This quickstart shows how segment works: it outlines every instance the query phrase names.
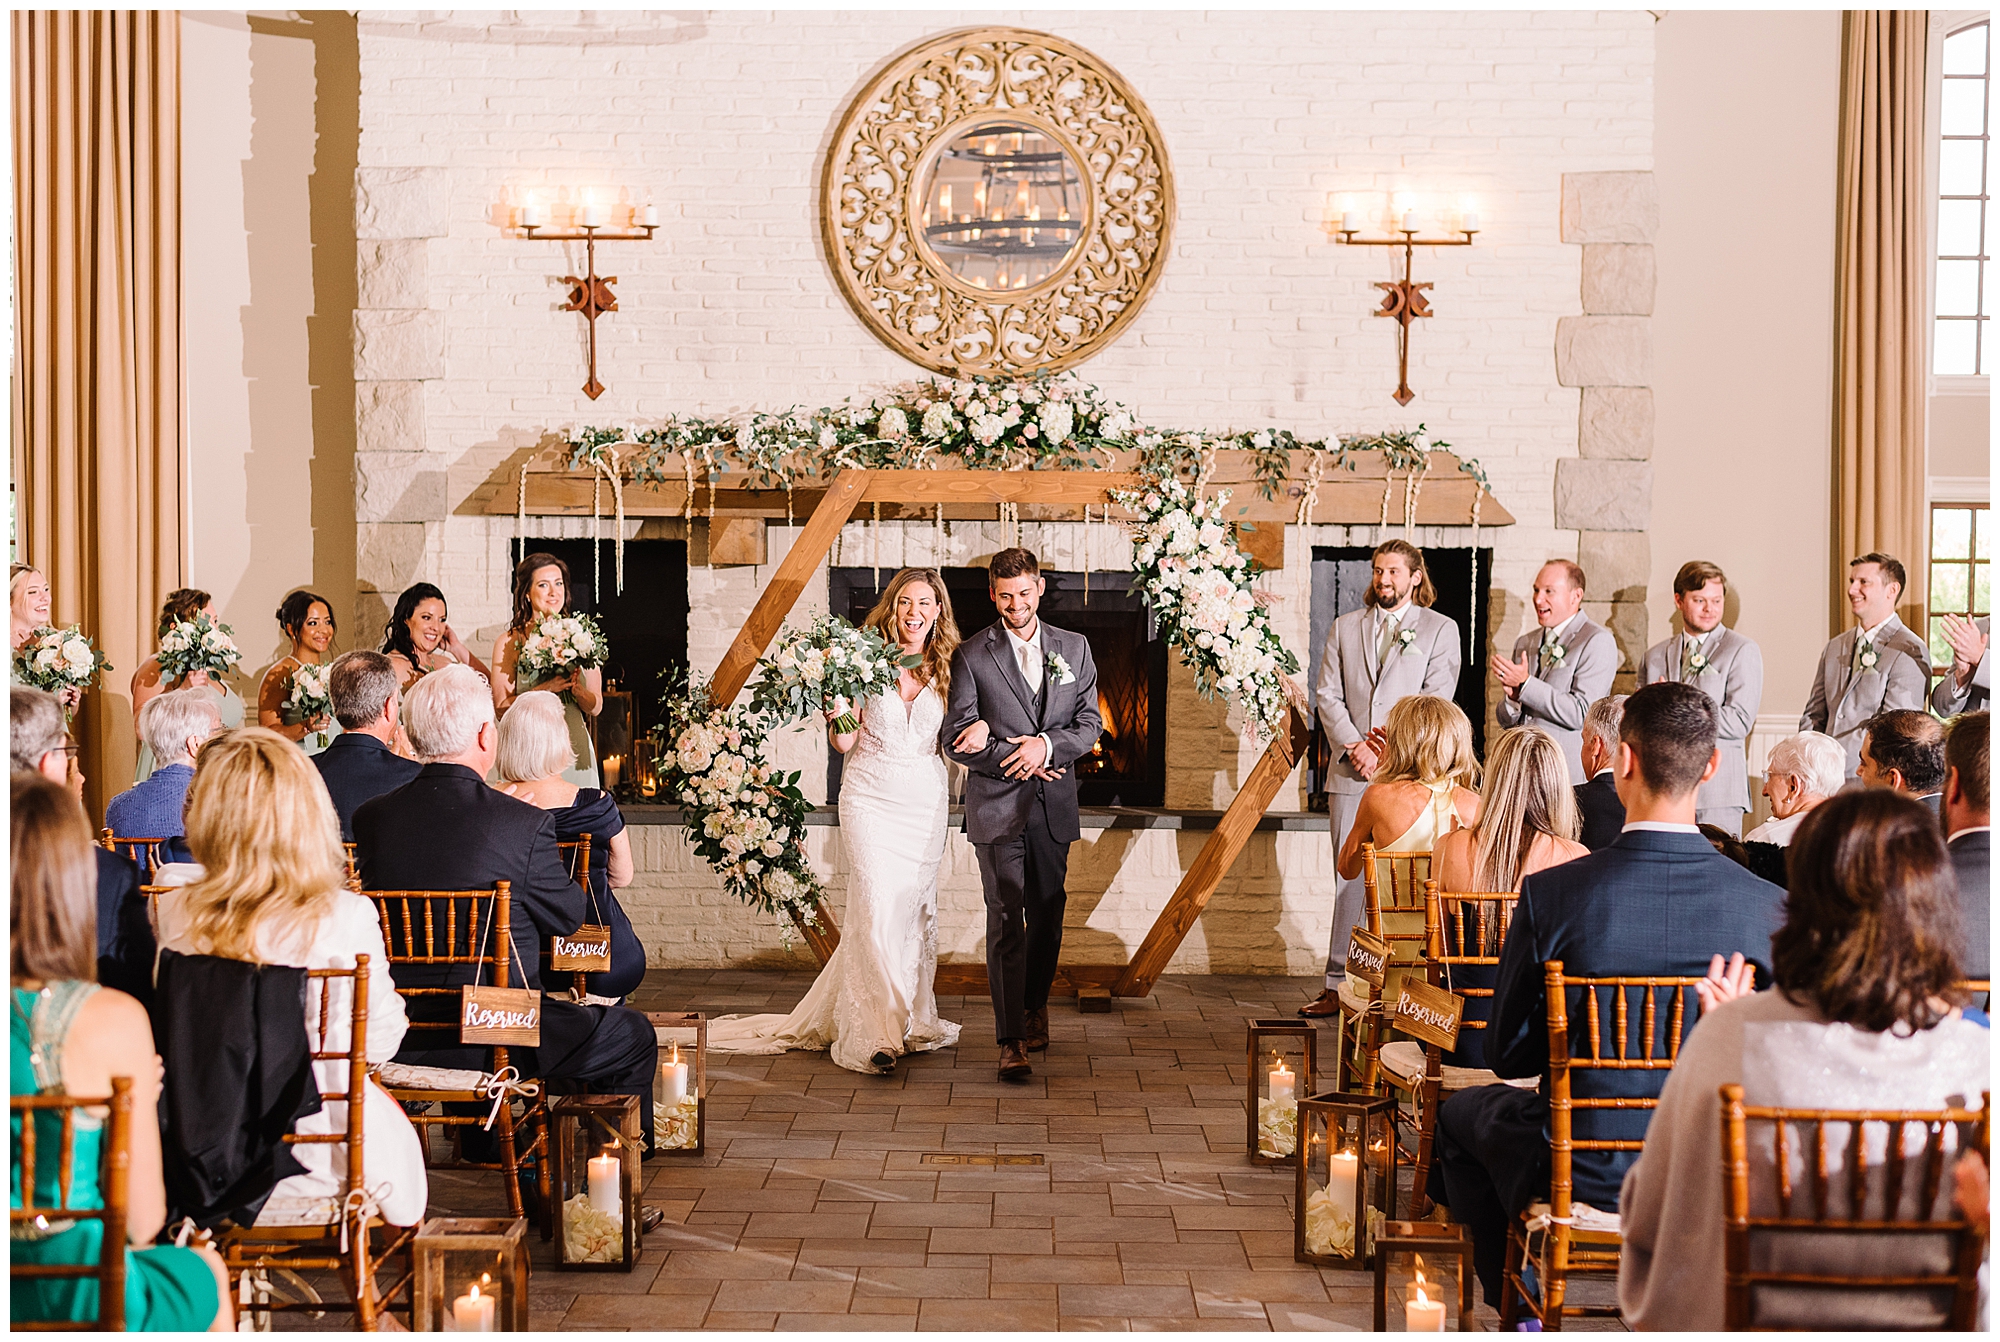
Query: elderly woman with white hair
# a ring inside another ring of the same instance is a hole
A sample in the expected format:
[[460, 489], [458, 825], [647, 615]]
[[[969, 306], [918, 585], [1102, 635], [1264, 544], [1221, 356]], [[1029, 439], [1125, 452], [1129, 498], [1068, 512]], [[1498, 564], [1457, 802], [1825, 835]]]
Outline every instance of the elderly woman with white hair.
[[1846, 781], [1846, 758], [1844, 748], [1830, 736], [1817, 732], [1804, 732], [1782, 739], [1770, 753], [1762, 793], [1771, 803], [1773, 818], [1744, 836], [1744, 843], [1764, 842], [1787, 847], [1806, 814], [1842, 789]]
[[645, 949], [611, 891], [631, 883], [634, 867], [622, 814], [609, 791], [577, 785], [566, 777], [576, 760], [566, 706], [555, 693], [533, 689], [517, 696], [500, 722], [496, 786], [505, 793], [550, 812], [560, 842], [569, 843], [586, 837], [590, 840], [588, 882], [590, 921], [611, 927], [611, 969], [587, 975], [586, 988], [591, 996], [617, 1000], [634, 990], [644, 977]]
[[183, 836], [185, 799], [194, 774], [195, 757], [207, 741], [223, 728], [217, 701], [206, 687], [187, 687], [160, 694], [146, 702], [138, 713], [138, 732], [157, 764], [143, 782], [111, 799], [106, 809], [105, 822], [116, 836], [161, 839]]

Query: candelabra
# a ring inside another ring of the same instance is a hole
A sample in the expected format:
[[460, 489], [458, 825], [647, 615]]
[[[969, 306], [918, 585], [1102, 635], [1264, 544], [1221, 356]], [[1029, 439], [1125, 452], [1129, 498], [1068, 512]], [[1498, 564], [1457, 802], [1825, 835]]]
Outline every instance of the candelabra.
[[595, 269], [595, 246], [601, 241], [652, 241], [657, 225], [657, 209], [651, 205], [632, 210], [632, 222], [625, 230], [611, 230], [598, 223], [598, 210], [587, 201], [575, 214], [576, 223], [566, 230], [543, 226], [539, 207], [529, 203], [516, 211], [516, 226], [522, 239], [584, 242], [586, 246], [585, 274], [561, 276], [562, 282], [573, 287], [562, 310], [582, 313], [587, 325], [588, 378], [581, 390], [594, 401], [606, 389], [598, 377], [595, 323], [600, 315], [619, 310], [613, 287], [618, 281], [615, 275], [599, 276]]
[[1394, 281], [1379, 281], [1373, 286], [1385, 292], [1376, 316], [1396, 320], [1399, 367], [1399, 383], [1393, 397], [1399, 405], [1407, 405], [1415, 396], [1408, 382], [1409, 333], [1412, 321], [1433, 315], [1424, 292], [1433, 288], [1432, 282], [1413, 282], [1413, 253], [1416, 246], [1446, 247], [1471, 246], [1478, 231], [1476, 213], [1467, 216], [1456, 237], [1420, 238], [1412, 215], [1405, 213], [1397, 230], [1401, 237], [1361, 238], [1352, 212], [1345, 212], [1336, 231], [1338, 242], [1344, 245], [1398, 247], [1404, 250], [1402, 279]]

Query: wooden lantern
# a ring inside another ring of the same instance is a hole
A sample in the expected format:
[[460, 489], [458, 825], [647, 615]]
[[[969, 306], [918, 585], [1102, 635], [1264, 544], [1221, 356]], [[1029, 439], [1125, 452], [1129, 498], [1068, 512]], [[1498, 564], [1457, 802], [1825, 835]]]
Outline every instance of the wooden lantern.
[[631, 1271], [643, 1248], [640, 1221], [640, 1103], [637, 1096], [575, 1095], [556, 1098], [550, 1109], [550, 1141], [554, 1151], [554, 1237], [558, 1269]]
[[1375, 1238], [1374, 1332], [1388, 1331], [1388, 1270], [1391, 1257], [1401, 1254], [1414, 1254], [1416, 1270], [1425, 1284], [1420, 1297], [1418, 1281], [1414, 1279], [1404, 1292], [1402, 1316], [1407, 1331], [1443, 1331], [1446, 1303], [1454, 1294], [1458, 1301], [1458, 1331], [1475, 1331], [1473, 1289], [1476, 1277], [1471, 1264], [1472, 1242], [1464, 1226], [1430, 1221], [1387, 1221]]
[[436, 1217], [425, 1220], [413, 1241], [413, 1331], [529, 1331], [529, 1257], [525, 1241], [526, 1219]]
[[1395, 1212], [1398, 1153], [1394, 1127], [1396, 1103], [1393, 1098], [1331, 1091], [1300, 1101], [1297, 1125], [1298, 1147], [1295, 1210], [1295, 1260], [1315, 1265], [1360, 1270], [1374, 1266], [1374, 1239]]
[[1316, 1074], [1316, 1028], [1308, 1021], [1293, 1019], [1259, 1019], [1250, 1021], [1247, 1034], [1246, 1127], [1246, 1152], [1254, 1163], [1273, 1165], [1291, 1163], [1297, 1151], [1297, 1105], [1299, 1097], [1311, 1094]]
[[673, 1155], [699, 1155], [704, 1150], [707, 1016], [699, 1012], [655, 1012], [646, 1014], [654, 1028], [659, 1054], [654, 1083], [652, 1145], [655, 1152]]

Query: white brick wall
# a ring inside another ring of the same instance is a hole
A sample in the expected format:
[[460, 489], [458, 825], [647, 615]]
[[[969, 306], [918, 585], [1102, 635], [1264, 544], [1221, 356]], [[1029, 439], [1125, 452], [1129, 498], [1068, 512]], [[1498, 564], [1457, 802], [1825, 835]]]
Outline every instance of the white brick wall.
[[[1084, 375], [1155, 422], [1216, 427], [1278, 424], [1317, 436], [1421, 422], [1482, 462], [1519, 525], [1495, 532], [1495, 635], [1511, 640], [1540, 560], [1575, 553], [1576, 533], [1553, 526], [1554, 461], [1575, 454], [1577, 394], [1555, 382], [1555, 321], [1579, 311], [1579, 252], [1558, 238], [1562, 173], [1652, 168], [1652, 19], [1644, 13], [975, 13], [627, 13], [363, 15], [360, 22], [362, 180], [412, 182], [402, 204], [372, 192], [371, 237], [421, 240], [386, 252], [400, 271], [367, 291], [381, 310], [404, 312], [414, 275], [427, 287], [426, 317], [362, 317], [360, 327], [441, 334], [441, 360], [419, 339], [378, 374], [421, 381], [421, 416], [395, 415], [361, 452], [405, 453], [396, 470], [445, 472], [446, 507], [455, 507], [508, 454], [558, 425], [624, 423], [666, 413], [827, 402], [914, 371], [861, 329], [837, 294], [820, 256], [816, 191], [826, 136], [861, 82], [898, 49], [953, 27], [1005, 21], [1065, 35], [1115, 65], [1151, 107], [1168, 145], [1180, 205], [1170, 260], [1148, 305], [1123, 340], [1083, 367]], [[1299, 835], [1255, 842], [1176, 962], [1184, 967], [1308, 969], [1319, 962], [1327, 902], [1325, 854]], [[1318, 229], [1328, 191], [1354, 192], [1368, 209], [1388, 189], [1417, 191], [1436, 207], [1476, 194], [1485, 225], [1478, 247], [1419, 254], [1437, 314], [1413, 332], [1411, 407], [1396, 407], [1393, 327], [1369, 315], [1392, 260], [1384, 249], [1337, 249]], [[419, 575], [448, 591], [456, 624], [491, 636], [506, 611], [506, 520], [362, 511], [361, 581], [390, 590]], [[599, 268], [619, 276], [620, 311], [599, 321], [601, 400], [583, 398], [583, 329], [553, 279], [581, 267], [580, 247], [508, 238], [494, 222], [528, 188], [571, 193], [588, 186], [660, 206], [657, 241], [604, 247]], [[666, 835], [652, 831], [639, 848], [646, 875], [630, 903], [657, 963], [717, 963], [776, 949], [776, 938], [723, 898]], [[1071, 907], [1077, 946], [1130, 949], [1192, 855], [1195, 838], [1113, 833], [1078, 850]], [[1234, 715], [1200, 703], [1176, 671], [1169, 804], [1223, 806], [1249, 765]], [[693, 573], [689, 651], [712, 667], [770, 567]], [[945, 912], [948, 954], [977, 953], [978, 881], [956, 838]], [[1282, 611], [1303, 661], [1305, 614], [1296, 597], [1310, 541], [1292, 528]], [[1031, 543], [1076, 547], [1075, 527], [1030, 528]], [[988, 554], [994, 543], [961, 526], [955, 553]], [[803, 736], [780, 751], [801, 767], [818, 748]], [[930, 528], [911, 526], [911, 558], [929, 558]], [[789, 538], [773, 528], [772, 563]]]

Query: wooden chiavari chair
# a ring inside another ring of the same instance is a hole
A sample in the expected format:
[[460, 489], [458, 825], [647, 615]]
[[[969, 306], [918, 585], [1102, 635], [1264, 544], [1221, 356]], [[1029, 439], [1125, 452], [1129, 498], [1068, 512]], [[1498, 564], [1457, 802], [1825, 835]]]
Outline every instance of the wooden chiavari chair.
[[100, 830], [99, 839], [100, 846], [107, 850], [128, 857], [139, 866], [142, 882], [147, 881], [158, 868], [175, 860], [171, 847], [173, 836], [148, 837], [132, 836], [116, 836], [108, 827]]
[[[591, 859], [592, 835], [582, 834], [577, 840], [558, 841], [559, 855], [564, 858], [570, 875], [588, 898], [592, 893], [589, 879]], [[582, 1002], [587, 990], [587, 972], [574, 970], [571, 974], [571, 986], [577, 1001]], [[550, 966], [551, 949], [546, 944], [542, 951], [542, 966], [544, 970], [544, 983], [548, 982], [555, 971]]]
[[343, 841], [342, 846], [344, 858], [346, 886], [352, 892], [358, 894], [362, 893], [357, 861], [357, 844], [353, 842]]
[[[418, 969], [410, 978], [446, 977], [453, 966], [469, 966], [478, 982], [507, 988], [513, 948], [510, 931], [510, 881], [499, 881], [491, 891], [367, 891], [365, 895], [376, 904], [390, 963]], [[519, 1175], [534, 1157], [545, 1235], [548, 1229], [550, 1192], [545, 1103], [540, 1099], [529, 1101], [517, 1121], [511, 1098], [498, 1104], [493, 1124], [500, 1153], [497, 1162], [468, 1161], [460, 1154], [451, 1167], [502, 1171], [511, 1216], [525, 1215]], [[399, 980], [395, 988], [408, 1007], [407, 1048], [459, 1047], [458, 986], [408, 986]], [[484, 1088], [432, 1088], [397, 1085], [386, 1089], [404, 1105], [494, 1104], [494, 1093]], [[424, 1136], [432, 1126], [450, 1129], [486, 1124], [478, 1115], [422, 1112], [409, 1115]], [[509, 1049], [493, 1044], [488, 1076], [497, 1076], [510, 1070]], [[518, 1133], [531, 1129], [535, 1135], [523, 1148]], [[482, 926], [482, 904], [489, 910]]]
[[[1616, 1279], [1623, 1240], [1618, 1231], [1574, 1226], [1573, 1155], [1576, 1151], [1640, 1151], [1643, 1140], [1574, 1137], [1575, 1111], [1653, 1111], [1658, 1099], [1642, 1097], [1581, 1097], [1572, 1095], [1572, 1073], [1579, 1071], [1628, 1072], [1669, 1072], [1700, 1011], [1695, 988], [1701, 977], [1565, 976], [1561, 960], [1545, 963], [1549, 1043], [1548, 1086], [1551, 1180], [1548, 1209], [1529, 1207], [1510, 1226], [1500, 1301], [1501, 1329], [1511, 1330], [1525, 1308], [1548, 1331], [1560, 1330], [1565, 1317], [1618, 1317], [1615, 1305], [1575, 1305], [1564, 1303], [1570, 1277], [1584, 1276]], [[1568, 992], [1576, 989], [1588, 1037], [1581, 1053], [1571, 1048]], [[1540, 1296], [1528, 1288], [1523, 1267], [1532, 1260]], [[1610, 1001], [1612, 1035], [1608, 1052], [1603, 1003]]]
[[[306, 970], [308, 985], [319, 982], [317, 1024], [312, 1060], [347, 1062], [347, 1089], [321, 1098], [346, 1101], [346, 1131], [326, 1134], [287, 1134], [282, 1141], [292, 1145], [346, 1145], [346, 1163], [339, 1197], [322, 1217], [316, 1207], [309, 1223], [257, 1225], [225, 1228], [216, 1241], [248, 1312], [268, 1318], [268, 1312], [291, 1309], [326, 1310], [327, 1303], [249, 1299], [256, 1281], [274, 1270], [337, 1272], [361, 1331], [375, 1331], [380, 1315], [411, 1287], [411, 1265], [385, 1290], [376, 1281], [380, 1263], [409, 1252], [417, 1228], [388, 1226], [374, 1211], [364, 1168], [364, 1118], [369, 1069], [366, 1055], [370, 956], [359, 954], [352, 969]], [[350, 1043], [345, 1050], [326, 1050], [333, 981], [350, 980]]]
[[[30, 1234], [61, 1221], [98, 1220], [102, 1225], [97, 1264], [48, 1264], [24, 1262], [10, 1254], [10, 1280], [93, 1278], [98, 1285], [98, 1311], [94, 1326], [97, 1331], [123, 1332], [126, 1325], [126, 1257], [133, 1104], [131, 1077], [112, 1077], [109, 1097], [77, 1097], [59, 1094], [10, 1096], [10, 1113], [16, 1132], [16, 1189], [22, 1204], [10, 1210], [10, 1225], [14, 1235]], [[74, 1156], [77, 1110], [102, 1107], [110, 1110], [102, 1131], [99, 1180], [101, 1208], [70, 1207], [75, 1171]], [[38, 1194], [38, 1149], [42, 1114], [54, 1112], [59, 1119], [56, 1202], [43, 1205]], [[11, 1328], [26, 1331], [77, 1331], [81, 1324], [74, 1320], [34, 1321], [14, 1317]]]
[[[1878, 1320], [1834, 1321], [1815, 1300], [1809, 1322], [1785, 1319], [1807, 1296], [1873, 1294], [1927, 1297], [1928, 1309], [1914, 1299], [1895, 1308], [1911, 1328], [1977, 1329], [1979, 1274], [1987, 1236], [1956, 1209], [1947, 1171], [1946, 1133], [1955, 1133], [1955, 1152], [1990, 1150], [1990, 1090], [1977, 1113], [1956, 1107], [1933, 1111], [1811, 1110], [1746, 1105], [1741, 1085], [1720, 1086], [1725, 1216], [1725, 1316], [1727, 1329], [1880, 1327]], [[1758, 1161], [1771, 1186], [1775, 1215], [1753, 1215], [1749, 1127], [1752, 1123], [1770, 1126], [1769, 1159]], [[1813, 1263], [1814, 1252], [1867, 1236], [1870, 1271]], [[1871, 1126], [1883, 1130], [1882, 1161], [1871, 1170], [1868, 1137]], [[1908, 1151], [1911, 1124], [1922, 1140], [1916, 1155]], [[1753, 1255], [1753, 1241], [1768, 1251]]]
[[1377, 851], [1372, 844], [1361, 845], [1365, 928], [1387, 943], [1389, 954], [1384, 986], [1362, 995], [1346, 982], [1339, 987], [1341, 1034], [1337, 1056], [1336, 1089], [1374, 1094], [1379, 1081], [1378, 1052], [1384, 1040], [1381, 1002], [1385, 997], [1392, 1002], [1403, 976], [1421, 969], [1426, 945], [1424, 887], [1430, 876], [1431, 854], [1427, 851]]

